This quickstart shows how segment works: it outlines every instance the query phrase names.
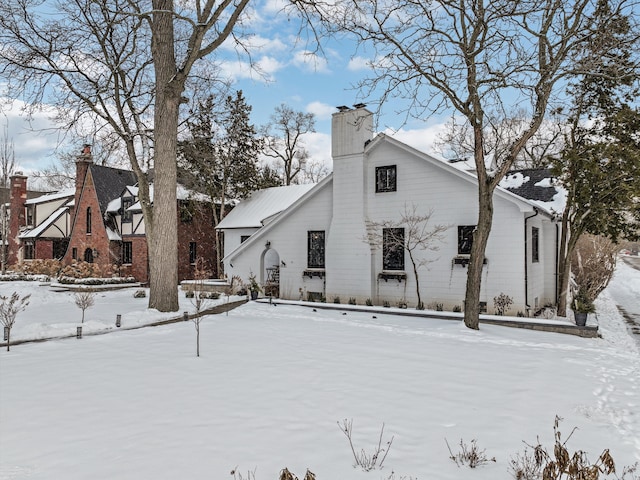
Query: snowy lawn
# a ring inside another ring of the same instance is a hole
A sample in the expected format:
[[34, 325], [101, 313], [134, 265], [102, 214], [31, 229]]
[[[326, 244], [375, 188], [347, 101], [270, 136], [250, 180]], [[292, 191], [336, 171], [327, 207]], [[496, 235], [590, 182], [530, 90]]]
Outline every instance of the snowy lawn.
[[[609, 448], [619, 468], [640, 461], [640, 352], [612, 301], [612, 291], [605, 291], [597, 303], [602, 340], [486, 325], [479, 332], [467, 330], [460, 322], [409, 318], [383, 313], [344, 312], [285, 305], [273, 306], [252, 302], [224, 315], [210, 316], [201, 325], [201, 358], [195, 357], [195, 330], [191, 322], [20, 346], [0, 352], [0, 479], [233, 479], [229, 472], [235, 467], [245, 476], [255, 470], [255, 480], [275, 480], [284, 466], [301, 478], [309, 467], [320, 480], [367, 479], [510, 479], [509, 460], [538, 438], [552, 452], [554, 415], [564, 418], [559, 428], [565, 438], [577, 426], [568, 444], [570, 450], [583, 449], [594, 462], [604, 448]], [[34, 293], [31, 306], [17, 317], [15, 337], [52, 325], [68, 324], [74, 333], [81, 311], [63, 294], [19, 284]], [[117, 312], [123, 314], [123, 325], [158, 319], [159, 313], [145, 310], [146, 299], [132, 299], [132, 290], [104, 293], [101, 304], [87, 311], [87, 321], [112, 326]], [[382, 470], [366, 472], [354, 468], [351, 450], [336, 421], [353, 418], [354, 447], [372, 453], [384, 421], [384, 443], [394, 437]], [[459, 468], [450, 460], [445, 438], [456, 454], [461, 438], [469, 445], [472, 439], [495, 461], [475, 469]], [[621, 265], [611, 287], [621, 291], [640, 282], [640, 273]]]

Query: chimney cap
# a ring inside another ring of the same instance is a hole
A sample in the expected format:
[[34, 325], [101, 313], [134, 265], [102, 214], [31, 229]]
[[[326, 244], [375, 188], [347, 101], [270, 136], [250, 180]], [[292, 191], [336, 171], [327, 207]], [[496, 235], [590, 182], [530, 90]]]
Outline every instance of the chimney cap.
[[351, 110], [351, 108], [347, 106], [344, 105], [336, 107], [339, 111], [339, 112], [343, 112]]
[[365, 108], [366, 106], [366, 104], [362, 103], [358, 103], [353, 105], [353, 107], [356, 109]]

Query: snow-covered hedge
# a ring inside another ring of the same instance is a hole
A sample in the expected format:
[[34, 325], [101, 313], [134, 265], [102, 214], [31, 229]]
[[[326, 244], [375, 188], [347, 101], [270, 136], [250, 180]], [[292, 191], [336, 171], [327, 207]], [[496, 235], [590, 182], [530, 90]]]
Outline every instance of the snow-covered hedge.
[[11, 273], [0, 275], [0, 281], [29, 281], [48, 282], [51, 280], [49, 276], [40, 274]]
[[77, 278], [66, 276], [62, 276], [58, 278], [58, 282], [62, 284], [90, 285], [110, 285], [119, 284], [136, 283], [135, 277], [121, 277], [99, 278], [95, 277], [83, 278]]

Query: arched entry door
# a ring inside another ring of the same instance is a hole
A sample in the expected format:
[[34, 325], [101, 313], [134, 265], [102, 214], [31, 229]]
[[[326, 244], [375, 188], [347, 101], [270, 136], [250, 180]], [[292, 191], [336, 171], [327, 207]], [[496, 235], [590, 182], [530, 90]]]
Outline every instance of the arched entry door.
[[92, 263], [94, 262], [94, 258], [93, 251], [91, 248], [87, 248], [84, 252], [84, 261], [88, 263]]
[[262, 261], [262, 275], [265, 293], [266, 296], [270, 296], [279, 297], [280, 264], [280, 258], [278, 252], [272, 248], [268, 248], [263, 252]]

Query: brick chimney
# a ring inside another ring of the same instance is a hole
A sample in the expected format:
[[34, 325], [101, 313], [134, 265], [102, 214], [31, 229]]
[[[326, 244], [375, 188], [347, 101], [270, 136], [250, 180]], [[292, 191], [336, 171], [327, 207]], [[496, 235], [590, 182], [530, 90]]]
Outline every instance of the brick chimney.
[[75, 198], [74, 196], [75, 204], [74, 210], [79, 204], [80, 196], [86, 177], [89, 166], [93, 163], [90, 144], [85, 144], [81, 152], [76, 159]]
[[10, 177], [10, 191], [9, 214], [9, 220], [7, 240], [7, 265], [13, 265], [18, 263], [19, 258], [18, 254], [21, 244], [19, 237], [21, 229], [26, 226], [26, 221], [25, 212], [27, 196], [27, 177], [20, 172], [16, 172], [16, 174]]

